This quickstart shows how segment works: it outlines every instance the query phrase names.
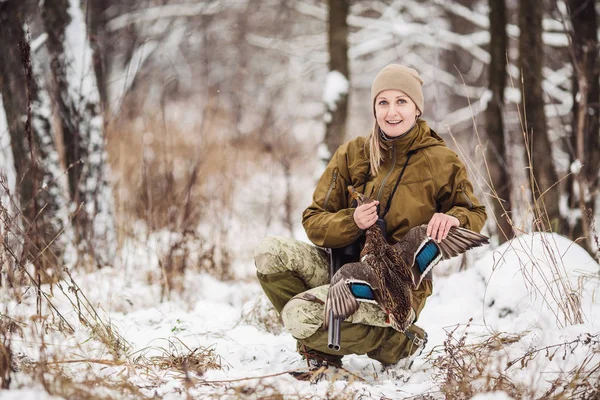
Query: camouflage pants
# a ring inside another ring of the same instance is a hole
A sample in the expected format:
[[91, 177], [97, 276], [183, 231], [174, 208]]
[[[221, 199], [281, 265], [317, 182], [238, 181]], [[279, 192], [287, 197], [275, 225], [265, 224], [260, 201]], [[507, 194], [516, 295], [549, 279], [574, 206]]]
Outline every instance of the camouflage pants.
[[[324, 250], [304, 242], [282, 237], [266, 237], [256, 249], [254, 258], [259, 281], [269, 299], [280, 314], [285, 328], [302, 344], [312, 350], [338, 357], [348, 354], [365, 354], [386, 364], [393, 364], [416, 351], [416, 346], [402, 333], [396, 331], [385, 322], [385, 315], [377, 305], [362, 302], [358, 311], [343, 322], [341, 332], [341, 350], [337, 352], [327, 348], [327, 332], [322, 329], [324, 313], [324, 305], [329, 285], [329, 256]], [[422, 338], [423, 330], [413, 325], [410, 330]]]

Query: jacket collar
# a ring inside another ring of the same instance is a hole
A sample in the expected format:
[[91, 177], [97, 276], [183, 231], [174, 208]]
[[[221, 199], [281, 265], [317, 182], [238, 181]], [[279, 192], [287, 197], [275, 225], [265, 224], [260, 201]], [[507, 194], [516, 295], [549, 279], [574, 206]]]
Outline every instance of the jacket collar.
[[381, 140], [382, 147], [387, 150], [388, 150], [395, 146], [397, 152], [401, 154], [413, 150], [417, 150], [426, 147], [438, 145], [444, 145], [444, 142], [439, 135], [429, 128], [427, 122], [419, 118], [416, 123], [408, 132], [401, 136], [396, 138], [388, 138], [382, 135]]

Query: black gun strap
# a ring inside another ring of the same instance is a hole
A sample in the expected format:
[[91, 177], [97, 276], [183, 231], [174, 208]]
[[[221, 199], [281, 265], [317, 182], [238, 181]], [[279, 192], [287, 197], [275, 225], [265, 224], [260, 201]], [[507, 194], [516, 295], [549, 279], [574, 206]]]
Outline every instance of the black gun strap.
[[[405, 171], [409, 161], [412, 156], [413, 155], [417, 153], [417, 150], [412, 150], [407, 153], [407, 158], [398, 178], [396, 182], [393, 190], [389, 198], [385, 209], [383, 213], [383, 214], [379, 217], [384, 218], [391, 206], [391, 202], [403, 175]], [[414, 143], [414, 138], [413, 141]], [[411, 144], [412, 146], [412, 141]]]

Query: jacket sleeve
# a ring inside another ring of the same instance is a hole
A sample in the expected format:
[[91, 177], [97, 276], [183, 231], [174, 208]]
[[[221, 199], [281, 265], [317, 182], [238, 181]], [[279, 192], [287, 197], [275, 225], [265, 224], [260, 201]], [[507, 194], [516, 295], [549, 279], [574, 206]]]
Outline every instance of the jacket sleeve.
[[436, 182], [436, 186], [440, 188], [436, 198], [440, 211], [457, 218], [460, 222], [460, 226], [475, 231], [480, 232], [485, 224], [487, 217], [485, 206], [481, 205], [473, 192], [473, 187], [468, 178], [466, 168], [455, 153], [446, 148], [446, 153], [439, 162], [439, 167], [434, 170], [433, 175]]
[[347, 199], [347, 186], [350, 181], [348, 169], [348, 161], [346, 157], [345, 144], [335, 153], [321, 177], [314, 192], [312, 204], [303, 212], [302, 222], [308, 237], [315, 245], [323, 247], [338, 248], [352, 243], [364, 233], [356, 224], [353, 217], [355, 208], [350, 208]]

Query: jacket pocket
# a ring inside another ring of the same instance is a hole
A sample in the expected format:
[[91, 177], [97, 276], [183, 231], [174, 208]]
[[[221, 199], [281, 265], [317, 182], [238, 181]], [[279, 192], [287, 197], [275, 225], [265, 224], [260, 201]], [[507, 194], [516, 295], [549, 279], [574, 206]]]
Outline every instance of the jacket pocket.
[[332, 191], [335, 189], [337, 180], [338, 179], [339, 169], [335, 168], [333, 172], [332, 179], [325, 197], [323, 208], [326, 210], [329, 202]]
[[461, 181], [458, 186], [457, 192], [457, 196], [456, 197], [458, 201], [462, 202], [467, 205], [467, 208], [472, 209], [473, 207], [473, 203], [467, 194], [466, 183], [465, 181]]

